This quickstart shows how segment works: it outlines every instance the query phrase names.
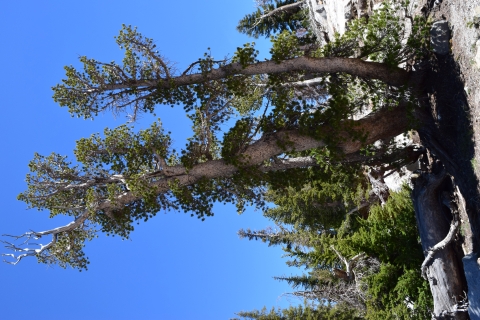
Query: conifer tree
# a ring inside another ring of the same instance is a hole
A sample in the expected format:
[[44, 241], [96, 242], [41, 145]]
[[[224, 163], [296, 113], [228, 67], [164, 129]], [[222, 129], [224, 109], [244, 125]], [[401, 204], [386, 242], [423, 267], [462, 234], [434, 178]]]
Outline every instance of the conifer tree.
[[237, 27], [238, 31], [257, 38], [260, 36], [270, 37], [268, 36], [285, 31], [295, 31], [303, 26], [305, 22], [305, 10], [303, 10], [303, 5], [305, 1], [285, 0], [269, 0], [265, 1], [257, 1], [257, 9], [254, 13], [246, 15], [243, 19], [241, 19]]
[[233, 318], [232, 320], [335, 320], [356, 320], [361, 318], [356, 315], [356, 311], [347, 307], [340, 305], [333, 306], [327, 305], [312, 306], [307, 304], [306, 306], [291, 307], [286, 309], [281, 309], [275, 310], [273, 307], [269, 312], [265, 307], [262, 310], [246, 311], [239, 312], [236, 314], [242, 318]]
[[[163, 130], [159, 120], [146, 130], [135, 132], [131, 125], [125, 125], [79, 140], [75, 150], [76, 164], [56, 153], [46, 156], [35, 154], [27, 179], [28, 189], [18, 197], [30, 207], [49, 210], [52, 216], [62, 214], [75, 218], [71, 224], [41, 232], [28, 232], [21, 236], [29, 239], [52, 236], [52, 240], [38, 249], [23, 249], [10, 242], [10, 248], [23, 253], [15, 257], [14, 263], [27, 256], [35, 256], [42, 262], [85, 269], [88, 262], [82, 251], [85, 241], [95, 238], [97, 227], [103, 232], [127, 238], [137, 221], [150, 219], [160, 210], [183, 210], [202, 219], [212, 215], [213, 202], [234, 202], [241, 213], [247, 203], [263, 208], [266, 200], [264, 196], [267, 185], [273, 190], [302, 185], [306, 180], [332, 181], [325, 170], [332, 166], [354, 167], [360, 163], [390, 160], [392, 165], [404, 157], [407, 148], [396, 148], [389, 140], [408, 128], [407, 105], [415, 99], [411, 80], [414, 73], [393, 66], [420, 53], [424, 29], [418, 28], [407, 40], [408, 46], [398, 46], [404, 25], [393, 14], [395, 8], [387, 5], [367, 22], [363, 20], [352, 23], [350, 31], [329, 45], [308, 51], [294, 32], [285, 30], [272, 37], [271, 60], [258, 61], [254, 45], [250, 43], [238, 48], [232, 59], [215, 60], [209, 52], [182, 72], [176, 70], [168, 59], [159, 54], [152, 39], [145, 37], [134, 28], [124, 25], [115, 41], [125, 53], [122, 63], [106, 63], [80, 56], [83, 72], [67, 65], [65, 79], [53, 88], [55, 101], [75, 116], [89, 119], [104, 111], [130, 112], [132, 122], [141, 113], [154, 111], [158, 105], [181, 105], [192, 121], [193, 135], [180, 153], [171, 149], [171, 135]], [[350, 118], [365, 108], [373, 108], [375, 113], [356, 121]], [[352, 45], [367, 32], [368, 37], [358, 55]], [[236, 124], [222, 136], [220, 125], [236, 117]], [[365, 148], [379, 139], [384, 142], [368, 152]], [[307, 72], [315, 77], [315, 82], [304, 80]], [[350, 197], [344, 204], [351, 207], [354, 200]], [[342, 179], [355, 179], [344, 174]]]
[[[319, 212], [316, 223], [312, 223], [315, 227], [306, 229], [290, 217], [300, 217], [309, 199], [298, 195], [293, 197], [289, 194], [279, 195], [271, 199], [277, 206], [267, 213], [269, 217], [273, 217], [280, 231], [274, 233], [268, 230], [239, 232], [240, 237], [246, 237], [250, 240], [261, 240], [271, 245], [281, 245], [290, 259], [289, 266], [308, 268], [309, 273], [299, 276], [282, 276], [274, 278], [289, 283], [295, 291], [294, 295], [322, 303], [340, 303], [357, 310], [358, 314], [368, 319], [401, 318], [423, 319], [428, 318], [432, 310], [433, 304], [427, 281], [422, 278], [420, 269], [423, 259], [422, 249], [418, 239], [418, 232], [415, 221], [415, 215], [410, 197], [410, 190], [405, 187], [401, 192], [392, 193], [385, 205], [374, 205], [369, 208], [368, 215], [363, 215], [358, 212], [346, 216], [346, 210], [343, 211], [343, 218], [341, 224], [331, 224], [329, 228], [318, 226], [323, 224], [326, 218]], [[274, 217], [274, 212], [281, 212], [282, 216]]]
[[[89, 262], [83, 251], [85, 242], [96, 237], [99, 231], [128, 238], [136, 223], [150, 219], [159, 211], [181, 210], [203, 219], [212, 215], [213, 202], [235, 203], [241, 213], [248, 204], [267, 210], [266, 202], [276, 195], [303, 191], [315, 209], [318, 201], [326, 205], [324, 221], [316, 221], [313, 211], [293, 218], [288, 222], [300, 231], [266, 235], [264, 239], [291, 243], [290, 255], [298, 257], [292, 264], [313, 267], [319, 261], [313, 253], [301, 251], [301, 245], [323, 246], [322, 257], [327, 263], [343, 260], [345, 265], [362, 260], [351, 250], [354, 242], [360, 248], [364, 243], [349, 233], [356, 221], [351, 214], [364, 214], [377, 203], [387, 204], [389, 193], [382, 182], [385, 175], [406, 163], [416, 160], [423, 149], [412, 146], [400, 146], [392, 139], [414, 127], [427, 139], [436, 126], [427, 111], [418, 107], [426, 99], [421, 85], [429, 52], [429, 25], [424, 17], [412, 17], [410, 30], [397, 14], [401, 4], [387, 2], [367, 18], [354, 19], [344, 34], [325, 42], [319, 40], [302, 1], [260, 1], [260, 9], [240, 22], [239, 30], [254, 36], [271, 35], [271, 58], [260, 62], [253, 42], [239, 47], [231, 59], [217, 59], [209, 52], [179, 72], [173, 62], [159, 53], [153, 40], [142, 35], [135, 27], [123, 26], [115, 41], [125, 53], [122, 63], [100, 61], [82, 56], [83, 71], [67, 65], [65, 79], [53, 88], [53, 99], [73, 115], [90, 120], [103, 112], [128, 113], [133, 124], [141, 113], [153, 113], [164, 104], [182, 108], [192, 121], [193, 135], [179, 152], [171, 148], [172, 135], [164, 131], [159, 120], [143, 131], [135, 131], [131, 125], [124, 125], [77, 141], [75, 162], [55, 153], [47, 156], [35, 154], [27, 178], [28, 189], [17, 197], [31, 208], [50, 211], [50, 216], [64, 215], [72, 217], [72, 223], [45, 231], [30, 231], [12, 238], [22, 243], [4, 240], [8, 248], [17, 253], [11, 255], [13, 265], [31, 255], [44, 263], [86, 269]], [[463, 269], [445, 260], [447, 270], [426, 262], [423, 268], [449, 281], [450, 274], [462, 274]], [[443, 295], [448, 308], [452, 310], [465, 287], [455, 282]], [[388, 268], [392, 255], [361, 247], [365, 252]], [[342, 246], [343, 242], [326, 245], [333, 229], [351, 242], [350, 246]], [[416, 209], [425, 212], [429, 193], [416, 192]], [[220, 127], [229, 121], [236, 123], [224, 134]], [[285, 213], [269, 211], [277, 219], [289, 219]], [[28, 244], [41, 238], [46, 240], [35, 249]], [[432, 178], [426, 185], [437, 187], [441, 183]], [[317, 191], [309, 195], [305, 188], [308, 184]], [[444, 306], [440, 303], [435, 312], [439, 314]], [[431, 257], [436, 251], [426, 246]], [[335, 174], [342, 183], [335, 185]], [[353, 274], [344, 270], [349, 280]], [[385, 308], [389, 302], [380, 301]]]

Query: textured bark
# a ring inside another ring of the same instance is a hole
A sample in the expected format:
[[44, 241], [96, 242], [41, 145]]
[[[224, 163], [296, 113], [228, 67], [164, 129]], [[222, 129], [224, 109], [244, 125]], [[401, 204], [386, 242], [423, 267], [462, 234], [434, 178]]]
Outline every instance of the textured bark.
[[[426, 273], [434, 301], [434, 319], [468, 319], [468, 315], [463, 304], [467, 287], [461, 260], [463, 253], [456, 242], [450, 242], [442, 249], [435, 252], [432, 259], [426, 265]], [[449, 186], [449, 180], [442, 166], [433, 172], [423, 173], [414, 183], [413, 199], [417, 222], [423, 249], [426, 256], [429, 250], [445, 239], [449, 231], [453, 216], [451, 211], [447, 206], [449, 202], [446, 195], [451, 186]]]
[[[354, 121], [356, 130], [363, 133], [368, 133], [365, 141], [352, 140], [346, 132], [342, 134], [345, 138], [343, 142], [338, 143], [335, 147], [347, 156], [356, 152], [366, 145], [382, 139], [386, 141], [404, 132], [408, 126], [407, 111], [400, 106], [392, 110], [385, 109], [377, 112], [360, 120]], [[261, 165], [264, 161], [291, 150], [302, 151], [325, 146], [325, 142], [301, 134], [296, 130], [291, 130], [274, 133], [260, 139], [246, 148], [241, 157], [243, 164], [247, 166]], [[181, 165], [163, 168], [157, 175], [165, 177], [152, 184], [159, 194], [169, 191], [173, 181], [177, 182], [179, 186], [183, 186], [195, 184], [201, 179], [229, 178], [240, 169], [222, 159], [199, 163], [189, 170]], [[273, 167], [269, 166], [263, 166], [258, 169], [262, 171], [281, 170], [301, 166], [305, 167], [313, 165], [306, 158], [304, 163], [293, 163], [286, 165], [279, 164]], [[127, 192], [117, 199], [119, 203], [124, 204], [136, 200], [136, 196], [132, 192]], [[100, 209], [106, 209], [111, 206], [109, 200], [99, 205]], [[287, 147], [281, 147], [287, 142]], [[324, 130], [329, 130], [327, 126]]]
[[[311, 157], [302, 157], [283, 160], [267, 164], [263, 163], [288, 151], [302, 151], [325, 146], [325, 142], [301, 134], [297, 129], [272, 133], [247, 146], [240, 155], [244, 166], [256, 166], [260, 172], [265, 172], [277, 170], [287, 170], [291, 168], [306, 167], [317, 165]], [[346, 157], [357, 152], [367, 144], [371, 144], [376, 141], [382, 139], [387, 141], [405, 131], [408, 125], [406, 109], [400, 106], [392, 110], [384, 109], [357, 121], [349, 120], [354, 122], [356, 131], [367, 134], [366, 139], [362, 142], [352, 139], [347, 132], [341, 133], [345, 139], [334, 147], [344, 152]], [[145, 179], [156, 178], [149, 185], [159, 194], [170, 192], [173, 183], [180, 187], [196, 184], [203, 179], [216, 179], [229, 178], [239, 171], [239, 167], [231, 164], [222, 159], [211, 160], [195, 165], [189, 169], [181, 165], [169, 166], [164, 166], [160, 170], [146, 174]], [[70, 232], [89, 219], [91, 211], [85, 210], [75, 221], [61, 227], [40, 232], [29, 232], [13, 238], [19, 239], [24, 238], [29, 239], [52, 235], [52, 241], [39, 249], [23, 248], [18, 247], [8, 242], [7, 247], [23, 254], [17, 255], [9, 254], [14, 260], [11, 264], [16, 264], [25, 257], [39, 255], [54, 244], [59, 233]], [[130, 190], [117, 196], [113, 203], [109, 198], [99, 202], [94, 210], [104, 210], [108, 216], [112, 215], [111, 210], [137, 200], [141, 197]], [[329, 130], [328, 126], [322, 130]], [[121, 179], [120, 174], [115, 177]]]
[[[464, 261], [461, 272], [466, 278], [468, 290], [461, 296], [468, 295], [470, 306], [469, 314], [471, 319], [480, 319], [480, 304], [478, 303], [480, 295], [479, 285], [477, 280], [480, 276], [480, 268], [476, 261], [480, 240], [480, 227], [478, 193], [478, 181], [477, 174], [472, 165], [472, 160], [476, 158], [473, 142], [471, 120], [467, 112], [468, 104], [464, 89], [464, 85], [459, 75], [459, 70], [456, 65], [455, 60], [450, 56], [445, 57], [437, 56], [437, 61], [433, 68], [425, 73], [425, 81], [424, 85], [428, 98], [420, 100], [423, 104], [424, 113], [417, 116], [422, 125], [418, 130], [423, 145], [440, 159], [449, 175], [455, 178], [455, 183], [458, 188], [456, 192], [461, 194], [465, 200], [464, 211], [460, 227], [463, 233], [464, 254], [469, 256]], [[436, 228], [434, 223], [430, 228]]]
[[341, 72], [368, 79], [376, 79], [390, 85], [399, 87], [408, 83], [409, 77], [416, 72], [408, 72], [404, 69], [392, 67], [381, 63], [364, 61], [360, 59], [330, 57], [332, 58], [314, 58], [304, 56], [278, 62], [270, 61], [260, 62], [246, 66], [239, 63], [232, 63], [216, 69], [214, 69], [207, 73], [183, 74], [179, 76], [163, 79], [154, 79], [150, 80], [144, 79], [129, 79], [127, 83], [108, 84], [97, 88], [88, 89], [89, 92], [124, 89], [135, 87], [148, 87], [169, 88], [207, 82], [207, 81], [224, 79], [230, 76], [239, 75], [245, 75], [250, 76], [264, 74], [275, 74], [296, 72], [319, 73], [332, 73]]

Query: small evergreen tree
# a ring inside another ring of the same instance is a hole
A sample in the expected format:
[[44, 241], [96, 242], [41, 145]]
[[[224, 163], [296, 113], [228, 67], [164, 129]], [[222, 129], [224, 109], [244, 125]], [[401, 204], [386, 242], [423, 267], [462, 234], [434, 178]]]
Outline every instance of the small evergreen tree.
[[[322, 217], [320, 211], [317, 217], [318, 221], [311, 221], [310, 225], [317, 226], [305, 228], [302, 224], [297, 224], [294, 217], [300, 220], [309, 199], [301, 196], [302, 192], [297, 195], [277, 193], [272, 199], [278, 206], [268, 211], [267, 216], [272, 217], [281, 230], [290, 230], [274, 233], [275, 237], [258, 237], [271, 245], [281, 245], [291, 260], [288, 265], [308, 268], [310, 273], [300, 276], [276, 277], [276, 279], [286, 281], [296, 290], [295, 295], [324, 303], [342, 303], [354, 308], [367, 319], [398, 318], [424, 319], [430, 315], [432, 308], [432, 299], [427, 282], [421, 277], [420, 266], [423, 261], [423, 253], [419, 241], [414, 212], [409, 189], [405, 187], [400, 192], [392, 194], [384, 206], [374, 205], [370, 207], [367, 215], [351, 214], [340, 224], [329, 223], [328, 232], [325, 226], [326, 217]], [[265, 231], [254, 232], [250, 230], [248, 238], [254, 240]], [[308, 211], [307, 215], [314, 220], [314, 215]], [[281, 212], [276, 218], [273, 212]], [[345, 190], [336, 189], [340, 194]], [[346, 209], [343, 213], [345, 218]]]
[[265, 307], [261, 310], [248, 311], [248, 312], [243, 311], [236, 314], [242, 318], [235, 318], [230, 320], [356, 320], [361, 318], [356, 315], [356, 311], [350, 308], [340, 305], [333, 306], [331, 305], [321, 305], [315, 306], [306, 304], [305, 306], [294, 306], [284, 309], [276, 309], [267, 310]]
[[274, 34], [280, 33], [284, 31], [294, 31], [302, 27], [305, 23], [305, 17], [306, 13], [303, 7], [304, 1], [288, 0], [268, 0], [266, 1], [260, 1], [255, 12], [247, 15], [242, 19], [240, 21], [237, 27], [238, 31], [257, 38], [260, 36], [264, 36], [268, 37]]

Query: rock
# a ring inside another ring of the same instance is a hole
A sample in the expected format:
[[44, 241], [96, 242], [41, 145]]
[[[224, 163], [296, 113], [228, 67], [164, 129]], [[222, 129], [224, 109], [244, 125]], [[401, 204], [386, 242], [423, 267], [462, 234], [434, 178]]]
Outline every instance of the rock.
[[[348, 22], [356, 16], [355, 13], [360, 16], [368, 16], [374, 11], [380, 8], [385, 0], [306, 0], [306, 4], [309, 9], [309, 13], [311, 22], [311, 26], [320, 42], [324, 44], [327, 39], [332, 41], [337, 33], [341, 35], [346, 31]], [[421, 0], [411, 0], [411, 5], [416, 5]], [[400, 14], [400, 16], [403, 20], [404, 15]], [[409, 23], [408, 18], [405, 23]]]
[[473, 22], [473, 23], [478, 25], [479, 23], [480, 25], [480, 6], [474, 9]]
[[349, 21], [351, 20], [353, 16], [352, 15], [352, 2], [350, 0], [345, 3], [344, 12], [344, 17], [345, 21]]
[[477, 50], [475, 58], [476, 67], [480, 69], [480, 40], [477, 40], [476, 45]]
[[316, 11], [314, 12], [320, 16], [320, 19], [327, 20], [327, 16], [326, 12], [325, 7], [324, 5], [316, 5], [314, 10]]
[[433, 24], [430, 33], [431, 38], [430, 43], [434, 52], [441, 55], [447, 55], [450, 51], [450, 32], [449, 27], [447, 21], [438, 21]]
[[311, 9], [313, 18], [321, 32], [324, 32], [326, 37], [331, 40], [333, 40], [336, 34], [343, 34], [347, 23], [352, 17], [352, 0], [307, 0], [307, 6]]
[[475, 320], [480, 320], [480, 296], [478, 296], [480, 292], [480, 267], [477, 260], [477, 254], [473, 253], [465, 256], [462, 260], [463, 261], [464, 269], [468, 286], [468, 296], [469, 306], [468, 310], [470, 319]]

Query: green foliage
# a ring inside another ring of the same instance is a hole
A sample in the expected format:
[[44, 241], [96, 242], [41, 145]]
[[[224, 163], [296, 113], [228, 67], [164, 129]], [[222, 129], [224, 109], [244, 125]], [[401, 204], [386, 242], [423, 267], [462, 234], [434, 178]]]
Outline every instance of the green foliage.
[[275, 185], [269, 191], [266, 198], [277, 206], [266, 211], [264, 215], [279, 224], [293, 225], [296, 230], [313, 230], [317, 232], [339, 228], [345, 217], [345, 212], [350, 210], [357, 205], [364, 192], [361, 187], [363, 180], [359, 166], [344, 166], [330, 163], [327, 159], [317, 155], [318, 162], [324, 164], [317, 169], [309, 171], [310, 177], [302, 176], [296, 185], [282, 188]]
[[227, 163], [239, 165], [242, 159], [238, 159], [238, 157], [248, 144], [249, 140], [249, 137], [253, 127], [253, 118], [243, 118], [238, 120], [234, 126], [224, 135], [224, 142], [223, 147], [221, 153], [222, 158], [226, 160]]
[[72, 231], [72, 232], [60, 234], [56, 239], [55, 243], [47, 250], [37, 255], [38, 263], [52, 264], [52, 256], [55, 256], [55, 261], [60, 267], [65, 268], [69, 266], [73, 268], [80, 269], [78, 271], [87, 270], [90, 263], [83, 250], [86, 241], [91, 240], [97, 236], [95, 230], [85, 228], [83, 229], [77, 229]]
[[[261, 76], [254, 76], [256, 77], [246, 78], [242, 80], [234, 80], [240, 83], [232, 87], [233, 95], [231, 102], [232, 107], [238, 112], [240, 116], [247, 116], [254, 113], [262, 108], [265, 90], [261, 87], [263, 81], [264, 82]], [[233, 84], [231, 81], [229, 84]]]
[[369, 277], [367, 280], [369, 288], [369, 292], [372, 298], [368, 301], [366, 319], [416, 319], [420, 320], [429, 318], [433, 309], [433, 301], [428, 283], [421, 277], [418, 266], [416, 269], [404, 269], [394, 265], [388, 264], [382, 264], [378, 273]]
[[[54, 92], [53, 99], [62, 106], [68, 107], [70, 113], [79, 117], [92, 118], [105, 110], [130, 107], [135, 111], [152, 112], [157, 103], [172, 101], [171, 97], [177, 99], [182, 97], [181, 92], [172, 92], [156, 95], [152, 94], [152, 90], [143, 90], [136, 87], [120, 87], [119, 90], [105, 91], [97, 88], [105, 88], [130, 79], [156, 79], [170, 76], [170, 65], [160, 58], [152, 39], [144, 37], [130, 26], [123, 25], [118, 37], [116, 37], [116, 41], [120, 48], [126, 50], [122, 66], [114, 62], [102, 63], [96, 60], [81, 56], [80, 61], [83, 65], [84, 72], [79, 72], [72, 66], [65, 66], [67, 78], [60, 84], [52, 88]], [[120, 106], [113, 101], [123, 100], [127, 102]], [[137, 98], [130, 101], [131, 96]]]
[[285, 30], [279, 34], [271, 37], [272, 47], [270, 51], [271, 57], [272, 60], [278, 63], [285, 60], [300, 56], [303, 52], [299, 48], [299, 39], [293, 32]]
[[[392, 244], [380, 251], [371, 246], [386, 241], [411, 241], [411, 230], [407, 228], [405, 233], [384, 234], [382, 214], [400, 222], [404, 219], [391, 213], [374, 213], [368, 223], [347, 213], [368, 199], [368, 186], [362, 176], [360, 164], [346, 164], [336, 144], [349, 140], [364, 142], [367, 132], [357, 131], [352, 116], [364, 109], [394, 108], [400, 100], [414, 101], [408, 89], [393, 87], [376, 80], [362, 79], [345, 74], [312, 74], [307, 70], [255, 75], [235, 74], [235, 68], [254, 69], [259, 53], [250, 42], [238, 48], [232, 59], [215, 60], [210, 50], [181, 73], [159, 52], [153, 40], [142, 35], [134, 27], [123, 25], [115, 41], [125, 53], [121, 63], [105, 63], [81, 56], [82, 71], [67, 65], [65, 79], [53, 89], [53, 99], [75, 116], [92, 119], [103, 111], [130, 112], [132, 122], [143, 112], [154, 112], [158, 104], [181, 105], [192, 122], [193, 134], [179, 153], [171, 149], [171, 134], [163, 132], [159, 120], [146, 130], [137, 132], [125, 125], [79, 140], [75, 151], [76, 163], [54, 152], [49, 156], [34, 155], [27, 178], [28, 189], [17, 197], [31, 208], [50, 211], [51, 216], [62, 214], [74, 217], [78, 223], [73, 229], [55, 234], [53, 244], [38, 255], [39, 261], [84, 269], [88, 262], [81, 251], [85, 241], [92, 239], [98, 231], [127, 238], [139, 221], [146, 221], [162, 210], [184, 210], [201, 219], [211, 215], [214, 202], [234, 203], [240, 213], [248, 204], [264, 209], [268, 200], [279, 205], [265, 213], [280, 226], [289, 225], [278, 232], [267, 232], [262, 239], [270, 244], [284, 244], [292, 265], [314, 268], [312, 275], [321, 276], [317, 271], [340, 266], [339, 257], [330, 249], [332, 245], [349, 257], [361, 251], [396, 266], [406, 253]], [[419, 18], [414, 19], [412, 35], [402, 45], [401, 40], [405, 27], [394, 14], [399, 6], [387, 4], [367, 20], [354, 20], [345, 34], [320, 49], [310, 31], [304, 37], [295, 31], [308, 29], [307, 15], [302, 5], [259, 19], [263, 15], [284, 5], [297, 3], [293, 0], [265, 0], [255, 13], [248, 15], [240, 22], [239, 30], [253, 36], [272, 36], [271, 60], [278, 63], [304, 56], [314, 59], [321, 57], [353, 57], [381, 62], [394, 67], [408, 59], [420, 58], [427, 49], [428, 25]], [[328, 146], [322, 149], [296, 152], [288, 138], [275, 140], [285, 153], [276, 155], [255, 166], [249, 165], [243, 151], [258, 139], [268, 140], [272, 135], [290, 130], [321, 140]], [[209, 179], [199, 176], [190, 184], [192, 170], [211, 160], [236, 166], [235, 173]], [[315, 166], [273, 171], [267, 168], [295, 157], [315, 158]], [[410, 271], [416, 260], [412, 255], [402, 267]], [[302, 86], [297, 83], [314, 78], [318, 80], [313, 86]], [[404, 269], [393, 272], [400, 277]]]
[[237, 46], [237, 50], [234, 55], [232, 59], [232, 62], [237, 62], [241, 64], [244, 68], [250, 64], [252, 64], [256, 62], [258, 62], [257, 57], [259, 53], [259, 51], [254, 48], [255, 43], [253, 41], [252, 43], [248, 43], [244, 44], [243, 48]]
[[279, 7], [297, 2], [296, 0], [270, 0], [261, 5], [260, 5], [254, 13], [246, 15], [238, 24], [237, 29], [240, 32], [256, 38], [260, 36], [268, 37], [275, 33], [287, 30], [293, 31], [301, 26], [305, 18], [305, 13], [301, 7], [270, 16], [264, 19], [260, 19], [261, 16]]
[[417, 268], [423, 261], [423, 255], [418, 236], [413, 206], [410, 196], [410, 191], [405, 188], [399, 193], [392, 193], [386, 206], [381, 206], [377, 205], [372, 207], [366, 220], [358, 218], [359, 229], [348, 239], [348, 246], [355, 252], [364, 252], [370, 256], [376, 257], [382, 262], [389, 263], [409, 269]]
[[77, 147], [74, 152], [77, 160], [87, 166], [85, 169], [90, 167], [97, 168], [109, 166], [111, 171], [128, 176], [135, 174], [141, 173], [147, 170], [153, 170], [158, 158], [168, 158], [171, 141], [169, 134], [164, 133], [159, 120], [154, 122], [150, 128], [134, 133], [131, 127], [123, 125], [111, 130], [107, 128], [104, 132], [104, 139], [98, 134], [94, 134], [89, 138], [83, 138], [77, 141]]
[[362, 319], [357, 316], [357, 311], [342, 305], [319, 305], [315, 306], [309, 305], [304, 306], [292, 306], [286, 309], [272, 309], [268, 311], [265, 306], [262, 310], [255, 310], [247, 312], [243, 311], [236, 314], [242, 318], [235, 318], [231, 320], [309, 320], [351, 320]]
[[[298, 190], [290, 189], [270, 191], [271, 198], [277, 206], [267, 211], [265, 215], [276, 222], [278, 231], [267, 229], [259, 231], [241, 230], [238, 235], [254, 240], [261, 240], [271, 245], [282, 245], [286, 255], [290, 258], [289, 265], [298, 267], [303, 266], [311, 270], [303, 276], [277, 277], [278, 280], [286, 281], [295, 289], [303, 289], [302, 294], [305, 298], [326, 301], [344, 302], [357, 309], [368, 319], [392, 319], [401, 318], [424, 319], [429, 316], [432, 305], [432, 298], [426, 281], [421, 277], [420, 266], [423, 260], [422, 248], [419, 241], [414, 212], [409, 189], [405, 187], [399, 193], [393, 193], [384, 206], [375, 205], [370, 208], [367, 215], [345, 216], [346, 207], [344, 203], [336, 203], [337, 215], [323, 215], [333, 198], [323, 197], [328, 189], [332, 195], [343, 195], [351, 201], [355, 194], [353, 185], [343, 187], [344, 193], [334, 185], [318, 184]], [[362, 253], [360, 260], [352, 265], [356, 279], [349, 280], [342, 270], [346, 266], [335, 250], [348, 259]], [[350, 292], [350, 297], [344, 301], [340, 292]], [[353, 281], [361, 285], [358, 288]], [[343, 276], [336, 275], [343, 272]]]
[[[370, 276], [365, 280], [368, 284], [368, 292], [371, 297], [368, 303], [367, 312], [367, 319], [401, 318], [406, 317], [418, 319], [428, 318], [433, 305], [428, 283], [421, 277], [420, 268], [424, 258], [417, 230], [413, 206], [410, 197], [410, 189], [404, 188], [400, 193], [393, 193], [385, 206], [375, 206], [370, 210], [368, 219], [359, 221], [360, 228], [345, 242], [354, 251], [362, 251], [379, 259], [381, 263], [379, 272]], [[407, 303], [412, 304], [413, 310], [407, 308]]]
[[397, 66], [401, 63], [413, 58], [420, 59], [424, 57], [428, 52], [429, 46], [429, 32], [430, 26], [424, 18], [419, 16], [412, 19], [412, 28], [409, 37], [403, 41], [406, 31], [405, 21], [396, 13], [400, 10], [405, 10], [405, 4], [394, 2], [385, 1], [381, 7], [373, 12], [368, 18], [352, 19], [345, 33], [341, 35], [337, 35], [334, 40], [316, 51], [313, 55], [319, 57], [352, 57], [364, 59], [368, 59], [372, 61], [381, 62], [393, 67]]

